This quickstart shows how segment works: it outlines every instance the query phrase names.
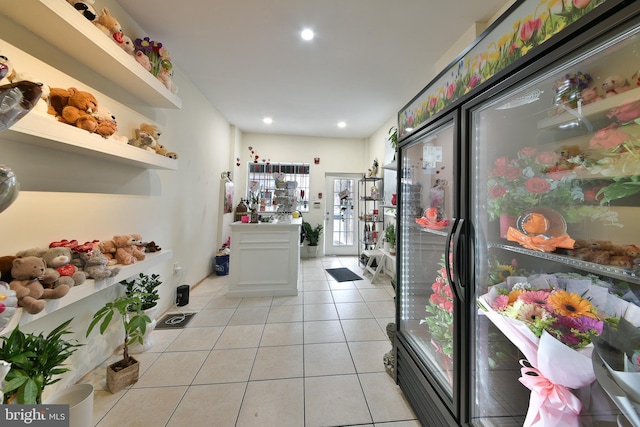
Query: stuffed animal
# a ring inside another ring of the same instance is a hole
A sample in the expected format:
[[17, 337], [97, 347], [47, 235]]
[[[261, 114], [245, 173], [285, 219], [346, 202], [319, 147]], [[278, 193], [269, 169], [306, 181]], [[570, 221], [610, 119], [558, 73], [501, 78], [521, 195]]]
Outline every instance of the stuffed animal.
[[78, 254], [78, 258], [81, 267], [87, 278], [98, 280], [100, 280], [117, 275], [120, 271], [120, 267], [108, 267], [109, 259], [97, 249], [92, 251]]
[[162, 156], [165, 156], [168, 152], [168, 150], [162, 144], [158, 143], [157, 142], [155, 149], [156, 153]]
[[166, 157], [168, 157], [172, 159], [178, 159], [178, 154], [175, 152], [170, 151], [165, 154]]
[[114, 37], [114, 39], [118, 45], [119, 46], [128, 54], [133, 56], [134, 55], [135, 47], [134, 43], [131, 38], [123, 34], [121, 34], [120, 38], [118, 38]]
[[13, 279], [11, 275], [12, 264], [16, 256], [7, 255], [9, 256], [4, 256], [0, 257], [0, 280], [5, 282], [10, 283]]
[[96, 12], [93, 6], [96, 0], [83, 0], [79, 1], [75, 0], [66, 0], [70, 4], [80, 13], [87, 19], [90, 21], [94, 21], [97, 16]]
[[72, 259], [72, 252], [70, 248], [64, 247], [56, 247], [50, 248], [41, 256], [46, 261], [47, 267], [55, 269], [61, 276], [53, 283], [54, 288], [62, 285], [66, 285], [70, 288], [74, 286], [81, 285], [86, 279], [86, 275], [71, 263]]
[[145, 250], [150, 253], [157, 252], [161, 251], [161, 247], [160, 247], [153, 241], [152, 241], [145, 244]]
[[582, 89], [580, 96], [583, 105], [585, 105], [604, 99], [599, 95], [598, 90], [598, 88], [594, 86], [592, 87], [588, 87], [584, 89]]
[[115, 116], [113, 116], [110, 110], [103, 106], [98, 106], [97, 109], [93, 114], [97, 121], [97, 126], [95, 132], [104, 138], [107, 138], [115, 134], [117, 130], [117, 124]]
[[151, 136], [157, 141], [159, 142], [162, 133], [156, 124], [141, 123], [138, 129], [141, 131], [146, 132]]
[[158, 73], [157, 78], [159, 80], [164, 84], [164, 86], [174, 94], [178, 92], [178, 88], [173, 82], [173, 70], [168, 70], [164, 68], [161, 68]]
[[51, 88], [50, 93], [50, 104], [49, 113], [55, 115], [61, 122], [73, 125], [93, 133], [97, 127], [97, 119], [91, 114], [96, 110], [98, 105], [97, 100], [93, 95], [88, 92], [79, 90], [75, 88], [64, 89], [58, 88]]
[[627, 80], [627, 79], [620, 75], [612, 75], [603, 80], [602, 87], [605, 93], [605, 97], [610, 97], [629, 90], [632, 89]]
[[99, 242], [94, 245], [94, 250], [100, 251], [108, 260], [107, 266], [111, 266], [117, 264], [117, 260], [115, 258], [116, 253], [117, 249], [113, 240], [105, 240]]
[[112, 16], [108, 8], [104, 7], [101, 11], [97, 18], [93, 22], [103, 33], [111, 38], [114, 33], [121, 33], [122, 29], [120, 24], [115, 17]]
[[149, 59], [144, 53], [140, 51], [136, 51], [134, 56], [137, 62], [144, 68], [148, 71], [151, 71], [151, 63]]
[[24, 308], [27, 313], [32, 314], [37, 314], [45, 308], [46, 304], [45, 299], [59, 299], [66, 295], [69, 291], [69, 287], [65, 285], [61, 285], [53, 289], [45, 289], [39, 279], [46, 273], [46, 264], [43, 258], [32, 256], [27, 257], [17, 258], [13, 261], [11, 273], [14, 278], [10, 284], [11, 290], [15, 291], [18, 301], [18, 305]]
[[119, 264], [128, 265], [133, 264], [138, 261], [141, 261], [145, 259], [145, 253], [136, 248], [136, 239], [130, 235], [117, 235], [113, 237], [113, 241], [117, 249], [115, 257]]
[[155, 148], [154, 148], [157, 144], [156, 140], [147, 132], [142, 131], [139, 129], [135, 129], [136, 139], [130, 139], [128, 143], [133, 146], [146, 150], [146, 151], [155, 152]]

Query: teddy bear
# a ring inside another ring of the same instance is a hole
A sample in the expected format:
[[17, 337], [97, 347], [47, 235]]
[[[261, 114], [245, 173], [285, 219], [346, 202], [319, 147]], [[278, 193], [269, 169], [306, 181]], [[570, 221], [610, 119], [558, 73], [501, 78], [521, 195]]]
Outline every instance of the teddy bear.
[[602, 87], [605, 93], [605, 97], [608, 97], [616, 95], [632, 89], [628, 82], [626, 78], [621, 75], [614, 75], [610, 76], [603, 80]]
[[151, 63], [149, 59], [144, 53], [140, 51], [136, 51], [134, 57], [139, 64], [148, 71], [150, 72], [152, 67], [151, 68]]
[[11, 271], [13, 260], [18, 257], [12, 255], [0, 256], [0, 280], [5, 282], [10, 283], [13, 279], [11, 275]]
[[49, 114], [55, 115], [61, 122], [73, 125], [93, 133], [97, 127], [97, 119], [91, 114], [96, 110], [98, 105], [97, 100], [91, 93], [85, 91], [81, 91], [73, 87], [68, 89], [56, 88], [50, 88], [50, 101]]
[[152, 136], [158, 143], [162, 134], [162, 133], [156, 124], [141, 123], [138, 129], [141, 131], [146, 132], [151, 136]]
[[120, 24], [115, 17], [112, 16], [109, 9], [105, 7], [101, 9], [101, 12], [93, 22], [103, 33], [111, 38], [114, 33], [121, 33], [122, 29]]
[[130, 235], [117, 235], [113, 237], [113, 241], [117, 249], [116, 251], [115, 258], [119, 264], [128, 265], [133, 264], [138, 261], [141, 261], [145, 259], [145, 254], [136, 247], [137, 240]]
[[98, 250], [91, 250], [93, 251], [78, 253], [77, 256], [77, 261], [79, 262], [81, 270], [85, 273], [87, 278], [98, 280], [104, 279], [108, 277], [112, 277], [118, 274], [121, 268], [117, 267], [109, 267], [108, 265], [110, 260]]
[[129, 140], [128, 144], [151, 152], [155, 152], [155, 148], [154, 148], [157, 144], [156, 140], [147, 132], [141, 131], [140, 129], [136, 129], [135, 132], [136, 137]]
[[583, 105], [586, 105], [603, 99], [598, 92], [598, 88], [594, 86], [581, 89], [580, 97]]
[[58, 299], [64, 297], [69, 291], [69, 287], [65, 285], [61, 285], [53, 289], [45, 289], [39, 279], [45, 274], [47, 268], [44, 259], [33, 256], [14, 258], [11, 273], [14, 279], [10, 284], [11, 290], [15, 291], [18, 301], [18, 305], [23, 308], [28, 314], [37, 314], [45, 308], [46, 304], [46, 299]]
[[117, 124], [116, 119], [113, 115], [109, 109], [103, 106], [98, 106], [96, 111], [93, 114], [97, 121], [97, 126], [95, 132], [104, 138], [107, 138], [115, 134], [117, 130]]
[[[53, 288], [55, 284], [60, 277], [60, 273], [53, 268], [48, 267], [45, 272], [45, 273], [39, 280], [45, 288]], [[16, 257], [21, 258], [33, 256], [40, 258], [42, 258], [43, 254], [49, 249], [36, 247], [19, 251], [16, 253]]]
[[56, 270], [61, 275], [53, 284], [54, 288], [63, 285], [67, 285], [69, 288], [75, 286], [80, 285], [85, 282], [86, 278], [85, 273], [81, 271], [71, 263], [73, 255], [71, 249], [67, 247], [56, 247], [52, 248], [49, 248], [42, 256], [48, 267]]
[[96, 11], [93, 6], [96, 0], [79, 0], [81, 1], [73, 0], [66, 0], [70, 4], [80, 13], [87, 19], [90, 21], [94, 21], [97, 16]]
[[178, 159], [178, 154], [175, 152], [170, 151], [166, 153], [165, 156], [166, 157], [173, 159]]

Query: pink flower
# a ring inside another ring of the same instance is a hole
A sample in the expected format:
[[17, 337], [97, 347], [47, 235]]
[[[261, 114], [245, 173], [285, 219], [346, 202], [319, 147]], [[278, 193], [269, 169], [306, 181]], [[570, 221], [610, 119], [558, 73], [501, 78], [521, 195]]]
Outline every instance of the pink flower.
[[518, 298], [524, 302], [525, 304], [529, 304], [534, 305], [541, 307], [546, 307], [548, 297], [551, 291], [541, 290], [532, 291], [521, 294]]
[[498, 311], [503, 310], [508, 306], [509, 299], [507, 295], [499, 295], [495, 300], [493, 306], [494, 309]]
[[468, 84], [468, 87], [471, 88], [475, 87], [476, 85], [480, 83], [481, 79], [481, 77], [477, 75], [473, 75], [475, 76], [472, 76]]
[[553, 152], [541, 152], [543, 153], [539, 153], [536, 157], [536, 160], [540, 163], [544, 165], [552, 165], [556, 163], [559, 159], [559, 155], [557, 153]]
[[447, 99], [451, 99], [453, 96], [455, 92], [456, 86], [455, 82], [447, 86], [446, 91], [446, 95]]
[[509, 180], [515, 180], [521, 177], [522, 173], [521, 169], [515, 166], [507, 166], [504, 171], [504, 177]]
[[495, 160], [494, 164], [497, 168], [501, 168], [506, 167], [509, 162], [509, 161], [508, 157], [504, 156], [501, 156]]
[[520, 37], [522, 41], [526, 43], [530, 41], [536, 31], [538, 31], [541, 27], [541, 22], [540, 18], [536, 18], [536, 19], [525, 22], [522, 26], [520, 32]]
[[506, 193], [506, 189], [504, 186], [500, 185], [493, 185], [489, 190], [489, 194], [492, 199], [495, 199], [504, 196]]
[[437, 97], [430, 97], [429, 100], [429, 109], [433, 110], [436, 107], [438, 99]]
[[576, 8], [581, 9], [583, 9], [587, 7], [591, 2], [591, 0], [573, 0], [573, 4]]
[[537, 149], [529, 146], [524, 148], [519, 151], [519, 155], [522, 157], [527, 157], [531, 158], [535, 156], [537, 153]]

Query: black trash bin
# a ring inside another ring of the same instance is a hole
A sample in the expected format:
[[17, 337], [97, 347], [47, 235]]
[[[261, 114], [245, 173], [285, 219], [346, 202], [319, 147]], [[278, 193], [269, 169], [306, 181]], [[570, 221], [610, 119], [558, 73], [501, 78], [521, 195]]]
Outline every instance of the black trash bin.
[[190, 289], [189, 285], [184, 284], [186, 285], [181, 285], [177, 287], [176, 296], [176, 305], [179, 306], [184, 306], [188, 304], [189, 302], [189, 293]]
[[215, 258], [215, 265], [216, 275], [221, 276], [230, 274], [229, 273], [229, 255], [217, 255]]

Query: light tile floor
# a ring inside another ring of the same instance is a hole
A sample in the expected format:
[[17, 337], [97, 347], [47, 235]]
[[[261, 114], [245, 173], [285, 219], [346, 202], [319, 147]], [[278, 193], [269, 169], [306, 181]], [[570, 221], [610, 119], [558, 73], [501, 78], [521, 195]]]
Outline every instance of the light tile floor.
[[[94, 426], [103, 427], [155, 426], [274, 427], [359, 426], [416, 427], [420, 425], [401, 391], [384, 369], [382, 358], [392, 348], [385, 332], [386, 325], [394, 320], [393, 287], [383, 279], [371, 285], [369, 275], [363, 273], [355, 257], [325, 257], [301, 260], [298, 296], [229, 299], [225, 297], [228, 276], [211, 276], [191, 289], [189, 304], [169, 311], [198, 312], [185, 329], [153, 331], [154, 346], [146, 352], [135, 356], [141, 363], [140, 380], [128, 389], [112, 394], [106, 390], [104, 375], [106, 366], [116, 360], [116, 355], [81, 380], [95, 384]], [[337, 283], [324, 269], [344, 266], [361, 275], [365, 280]]]

